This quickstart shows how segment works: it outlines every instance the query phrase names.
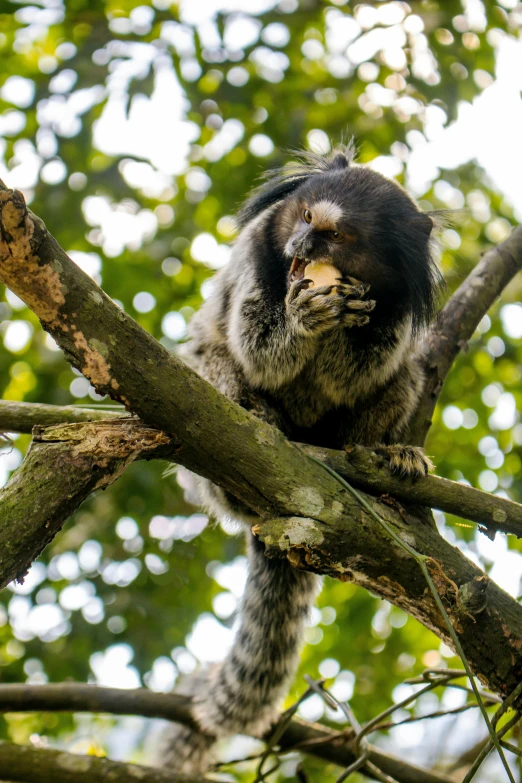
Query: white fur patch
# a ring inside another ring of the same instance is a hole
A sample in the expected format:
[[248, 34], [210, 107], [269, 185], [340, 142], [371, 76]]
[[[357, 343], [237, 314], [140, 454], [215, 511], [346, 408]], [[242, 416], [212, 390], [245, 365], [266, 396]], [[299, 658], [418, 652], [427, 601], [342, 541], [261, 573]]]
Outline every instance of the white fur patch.
[[285, 246], [284, 252], [286, 256], [290, 257], [294, 257], [295, 253], [293, 245], [294, 238], [294, 234], [292, 232], [292, 234], [289, 238]]
[[335, 228], [338, 221], [341, 220], [343, 213], [342, 208], [338, 205], [326, 199], [314, 203], [311, 208], [314, 226], [320, 228]]

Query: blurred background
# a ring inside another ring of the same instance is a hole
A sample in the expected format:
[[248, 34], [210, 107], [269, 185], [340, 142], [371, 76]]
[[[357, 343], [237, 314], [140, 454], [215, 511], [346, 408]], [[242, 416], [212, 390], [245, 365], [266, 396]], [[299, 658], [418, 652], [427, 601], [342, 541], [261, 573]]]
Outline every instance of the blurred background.
[[[18, 188], [72, 258], [146, 329], [172, 351], [183, 340], [190, 317], [211, 290], [213, 272], [227, 262], [234, 237], [234, 211], [262, 171], [289, 161], [288, 148], [324, 149], [355, 136], [360, 161], [403, 183], [426, 209], [452, 209], [453, 224], [442, 232], [441, 264], [451, 292], [488, 247], [503, 240], [522, 217], [522, 5], [515, 0], [357, 3], [336, 0], [156, 0], [150, 3], [133, 0], [0, 0], [0, 176], [10, 188]], [[23, 585], [11, 585], [0, 597], [0, 677], [2, 682], [89, 681], [126, 688], [143, 684], [156, 691], [170, 691], [179, 675], [226, 654], [245, 577], [243, 542], [187, 504], [175, 479], [162, 477], [166, 464], [134, 464], [114, 486], [86, 502], [31, 570]], [[522, 502], [521, 455], [522, 282], [517, 278], [481, 323], [467, 351], [458, 360], [443, 392], [427, 447], [439, 474]], [[328, 579], [311, 618], [299, 674], [287, 705], [306, 689], [303, 674], [324, 677], [338, 699], [349, 699], [361, 723], [414, 691], [402, 681], [434, 666], [459, 665], [449, 649], [407, 614], [353, 586]], [[4, 399], [65, 404], [103, 404], [93, 387], [71, 367], [18, 297], [0, 288], [0, 391]], [[150, 720], [45, 714], [8, 715], [0, 719], [0, 738], [140, 761]], [[404, 723], [374, 736], [371, 740], [424, 766], [448, 767], [487, 733], [475, 710], [438, 719]], [[439, 530], [515, 597], [521, 593], [522, 545], [513, 537], [486, 538], [473, 526], [436, 511]], [[427, 694], [394, 715], [395, 722], [464, 704], [466, 694], [453, 690]], [[17, 436], [0, 451], [0, 485], [21, 462], [30, 436]], [[301, 717], [336, 722], [317, 695], [300, 706]], [[310, 780], [335, 781], [336, 770], [306, 757]], [[271, 780], [294, 780], [298, 754], [288, 756]], [[223, 780], [252, 780], [252, 767], [246, 764], [225, 768]], [[492, 783], [506, 779], [493, 757], [476, 780]], [[246, 756], [256, 745], [239, 739], [223, 750], [226, 758]]]

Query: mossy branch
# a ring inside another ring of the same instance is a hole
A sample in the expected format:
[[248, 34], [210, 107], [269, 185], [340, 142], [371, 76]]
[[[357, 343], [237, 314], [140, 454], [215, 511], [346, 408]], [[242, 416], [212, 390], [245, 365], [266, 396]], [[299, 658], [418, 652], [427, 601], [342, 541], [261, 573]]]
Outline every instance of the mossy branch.
[[169, 771], [119, 762], [93, 756], [74, 754], [63, 751], [17, 745], [0, 741], [0, 778], [11, 783], [82, 783], [99, 783], [104, 780], [113, 783], [128, 783], [135, 781], [142, 783], [212, 783], [211, 778], [182, 775]]
[[131, 419], [114, 420], [62, 425], [45, 428], [35, 427], [33, 440], [22, 464], [0, 493], [0, 589], [14, 579], [22, 580], [29, 567], [72, 514], [89, 495], [112, 484], [135, 458], [147, 458], [148, 454], [163, 444], [168, 444], [174, 452], [174, 444], [162, 432]]

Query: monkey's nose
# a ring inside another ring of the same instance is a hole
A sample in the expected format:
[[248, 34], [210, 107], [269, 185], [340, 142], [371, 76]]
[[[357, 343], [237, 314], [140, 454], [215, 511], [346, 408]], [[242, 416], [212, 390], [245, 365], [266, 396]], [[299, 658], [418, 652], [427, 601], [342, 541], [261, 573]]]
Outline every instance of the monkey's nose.
[[297, 237], [293, 239], [292, 244], [292, 248], [296, 253], [297, 255], [304, 256], [312, 250], [313, 246], [313, 242], [309, 236], [303, 237]]

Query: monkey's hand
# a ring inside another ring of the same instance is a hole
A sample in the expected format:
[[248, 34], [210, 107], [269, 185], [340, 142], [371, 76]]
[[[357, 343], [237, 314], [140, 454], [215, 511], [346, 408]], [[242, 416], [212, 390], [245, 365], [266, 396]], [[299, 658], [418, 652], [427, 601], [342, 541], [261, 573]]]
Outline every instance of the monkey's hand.
[[430, 459], [425, 455], [424, 450], [420, 447], [399, 444], [387, 446], [383, 444], [373, 448], [376, 453], [384, 457], [389, 463], [390, 470], [392, 474], [398, 475], [402, 478], [408, 478], [416, 479], [427, 475], [434, 467]]
[[288, 316], [295, 326], [297, 332], [307, 336], [319, 335], [340, 326], [348, 327], [363, 326], [369, 322], [368, 313], [374, 309], [376, 301], [363, 299], [369, 287], [352, 278], [344, 278], [334, 285], [308, 288], [311, 281], [307, 279], [298, 280], [293, 282], [290, 287], [286, 299], [286, 307]]

